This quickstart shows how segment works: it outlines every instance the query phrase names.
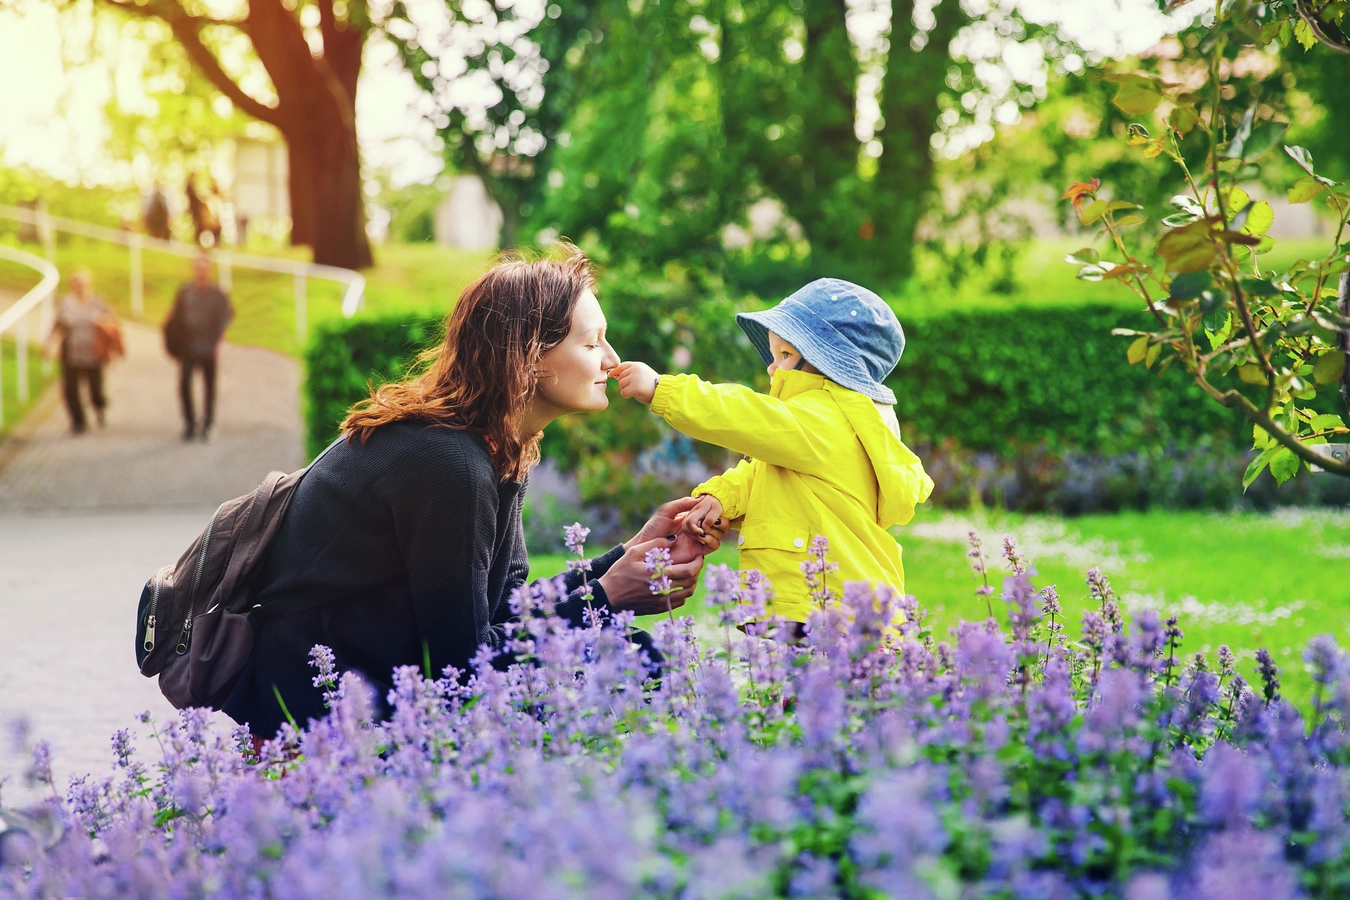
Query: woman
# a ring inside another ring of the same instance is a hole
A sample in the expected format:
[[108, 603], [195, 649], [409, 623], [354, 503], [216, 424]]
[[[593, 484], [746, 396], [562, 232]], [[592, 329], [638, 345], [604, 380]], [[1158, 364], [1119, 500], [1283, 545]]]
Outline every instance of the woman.
[[[387, 694], [394, 666], [467, 667], [481, 644], [504, 652], [510, 629], [509, 596], [529, 572], [521, 519], [522, 499], [543, 427], [562, 415], [606, 409], [608, 371], [620, 361], [605, 339], [606, 324], [588, 263], [573, 247], [562, 261], [508, 261], [497, 266], [464, 291], [449, 318], [444, 343], [427, 355], [421, 374], [381, 387], [349, 414], [343, 425], [344, 438], [314, 463], [298, 488], [253, 589], [258, 608], [255, 658], [223, 708], [258, 736], [274, 735], [288, 714], [300, 723], [325, 714], [321, 691], [313, 685], [307, 654], [316, 643], [332, 648], [340, 671], [356, 670], [373, 682], [379, 701]], [[692, 592], [706, 551], [678, 534], [681, 515], [697, 501], [689, 498], [664, 504], [634, 538], [592, 561], [589, 602], [579, 574], [571, 573], [556, 615], [581, 626], [587, 606], [647, 614], [666, 610], [666, 598], [652, 595], [643, 557], [654, 547], [672, 548], [671, 605], [679, 607]]]
[[54, 325], [46, 349], [46, 356], [60, 355], [64, 400], [70, 417], [72, 433], [78, 435], [87, 430], [87, 419], [80, 389], [82, 383], [87, 384], [91, 404], [100, 427], [105, 426], [107, 402], [104, 391], [104, 368], [109, 360], [108, 340], [110, 331], [116, 331], [108, 305], [92, 291], [92, 275], [86, 270], [76, 270], [70, 277], [70, 291], [58, 304]]

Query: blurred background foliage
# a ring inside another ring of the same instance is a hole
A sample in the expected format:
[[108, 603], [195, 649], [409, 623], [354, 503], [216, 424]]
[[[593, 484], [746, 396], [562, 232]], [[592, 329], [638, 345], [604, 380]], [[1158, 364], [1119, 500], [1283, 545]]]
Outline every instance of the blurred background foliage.
[[[1136, 58], [1087, 50], [1013, 0], [893, 0], [558, 0], [546, 3], [422, 0], [371, 5], [372, 41], [387, 42], [420, 91], [418, 108], [446, 167], [433, 184], [401, 184], [371, 165], [365, 174], [371, 221], [387, 217], [387, 236], [369, 276], [368, 321], [333, 322], [317, 331], [308, 351], [311, 446], [317, 446], [369, 380], [393, 376], [491, 254], [435, 245], [435, 216], [451, 175], [476, 174], [502, 212], [502, 246], [542, 247], [561, 237], [577, 242], [602, 269], [600, 295], [618, 351], [658, 367], [764, 386], [759, 362], [733, 322], [735, 311], [768, 306], [813, 277], [826, 274], [861, 281], [885, 295], [910, 331], [909, 351], [893, 377], [907, 440], [925, 447], [935, 470], [964, 473], [938, 499], [1071, 510], [1167, 504], [1223, 506], [1243, 502], [1240, 490], [1175, 485], [1216, 483], [1243, 466], [1243, 435], [1223, 409], [1207, 409], [1178, 386], [1124, 364], [1125, 343], [1105, 323], [1137, 314], [1139, 305], [1124, 292], [1077, 283], [1059, 260], [1085, 240], [1071, 209], [1057, 200], [1067, 183], [1094, 176], [1144, 206], [1142, 231], [1156, 233], [1180, 185], [1172, 169], [1125, 144], [1130, 119], [1109, 101], [1116, 90], [1102, 76], [1142, 65], [1184, 82], [1205, 29], [1181, 25]], [[545, 456], [576, 476], [582, 500], [637, 511], [727, 459], [719, 450], [682, 443], [645, 409], [617, 398], [605, 414], [559, 421], [546, 433]], [[1328, 177], [1350, 179], [1350, 59], [1323, 46], [1280, 45], [1234, 48], [1225, 78], [1233, 109], [1257, 100], [1290, 126], [1288, 140], [1310, 147]], [[164, 30], [151, 22], [117, 20], [156, 48], [144, 68], [150, 106], [110, 114], [109, 148], [119, 159], [149, 152], [155, 171], [186, 172], [211, 143], [258, 130], [205, 84]], [[0, 166], [0, 203], [44, 198], [54, 212], [115, 224], [137, 208], [139, 193], [126, 187], [70, 186], [32, 171]], [[1255, 188], [1277, 195], [1296, 175], [1282, 158], [1265, 167]], [[111, 262], [95, 274], [116, 301], [124, 275]], [[1279, 240], [1273, 256], [1305, 255], [1298, 237]], [[266, 233], [250, 238], [250, 249], [283, 251]], [[1326, 492], [1294, 484], [1285, 496], [1317, 499]], [[230, 337], [271, 345], [263, 329]], [[220, 50], [232, 39], [208, 29], [205, 37]]]

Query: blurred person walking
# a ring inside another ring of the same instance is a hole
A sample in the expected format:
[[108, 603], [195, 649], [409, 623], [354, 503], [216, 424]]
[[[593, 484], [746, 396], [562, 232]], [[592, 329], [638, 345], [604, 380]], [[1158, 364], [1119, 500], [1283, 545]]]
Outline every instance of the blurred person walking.
[[70, 276], [70, 292], [62, 298], [57, 309], [54, 325], [43, 354], [49, 357], [59, 355], [62, 372], [63, 394], [71, 422], [72, 433], [78, 435], [87, 430], [87, 420], [80, 389], [81, 383], [87, 384], [91, 404], [100, 427], [105, 426], [107, 402], [104, 390], [104, 369], [114, 356], [123, 353], [120, 329], [106, 302], [94, 294], [91, 274], [86, 270], [77, 270]]
[[209, 211], [203, 193], [198, 189], [196, 173], [190, 173], [187, 177], [184, 188], [189, 214], [192, 220], [194, 240], [199, 246], [202, 242], [202, 234], [210, 230]]
[[[212, 278], [211, 259], [204, 254], [193, 260], [193, 279], [179, 288], [164, 327], [165, 344], [167, 352], [180, 362], [180, 397], [185, 426], [183, 440], [189, 441], [198, 436], [209, 442], [214, 419], [216, 388], [216, 366], [218, 349], [234, 311], [229, 298]], [[200, 433], [197, 428], [192, 386], [193, 375], [199, 369], [204, 383], [203, 415]]]
[[161, 182], [156, 178], [150, 191], [146, 196], [143, 211], [143, 223], [146, 234], [156, 239], [167, 240], [171, 239], [170, 226], [170, 213], [167, 198], [164, 193]]

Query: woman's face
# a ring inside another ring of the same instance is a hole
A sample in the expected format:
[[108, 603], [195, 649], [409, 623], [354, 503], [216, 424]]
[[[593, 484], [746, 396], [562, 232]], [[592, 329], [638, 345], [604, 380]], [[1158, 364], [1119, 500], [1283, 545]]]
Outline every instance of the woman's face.
[[609, 405], [606, 390], [609, 370], [621, 361], [605, 338], [607, 322], [596, 297], [590, 290], [584, 292], [575, 305], [570, 332], [562, 342], [542, 355], [535, 399], [535, 412], [556, 417], [570, 413], [603, 410]]

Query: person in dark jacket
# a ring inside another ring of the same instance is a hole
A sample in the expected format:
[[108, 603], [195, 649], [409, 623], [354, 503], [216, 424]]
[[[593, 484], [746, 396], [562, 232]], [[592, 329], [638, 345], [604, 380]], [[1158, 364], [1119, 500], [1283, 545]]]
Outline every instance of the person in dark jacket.
[[180, 364], [180, 399], [185, 425], [183, 439], [188, 442], [198, 435], [192, 388], [193, 374], [198, 370], [202, 373], [204, 414], [199, 434], [202, 440], [209, 441], [214, 420], [218, 349], [233, 315], [233, 308], [227, 295], [211, 278], [211, 259], [203, 254], [193, 260], [193, 279], [179, 288], [165, 326], [166, 333], [173, 333], [172, 349]]
[[[606, 325], [587, 260], [572, 248], [563, 260], [501, 262], [464, 291], [447, 320], [446, 337], [414, 377], [380, 387], [347, 415], [339, 441], [314, 463], [293, 497], [268, 556], [253, 584], [256, 653], [222, 709], [258, 737], [273, 736], [290, 714], [299, 724], [325, 714], [322, 690], [314, 686], [308, 653], [318, 643], [333, 650], [339, 671], [357, 671], [373, 685], [378, 702], [389, 693], [393, 668], [410, 664], [439, 675], [449, 665], [464, 671], [483, 644], [508, 662], [512, 591], [524, 584], [529, 568], [520, 512], [541, 433], [548, 423], [565, 414], [604, 410], [608, 371], [620, 361], [605, 339]], [[577, 627], [585, 623], [588, 605], [604, 616], [613, 609], [648, 614], [666, 611], [667, 599], [652, 594], [643, 557], [656, 546], [671, 549], [672, 606], [679, 607], [694, 590], [704, 553], [716, 548], [725, 528], [704, 548], [681, 532], [682, 517], [697, 501], [687, 497], [662, 505], [636, 536], [592, 561], [588, 585], [573, 571], [555, 613]], [[638, 636], [654, 663], [660, 655]]]

